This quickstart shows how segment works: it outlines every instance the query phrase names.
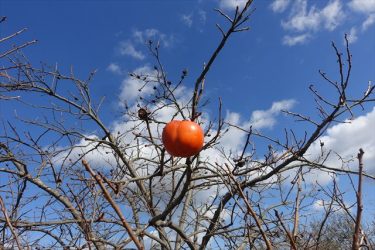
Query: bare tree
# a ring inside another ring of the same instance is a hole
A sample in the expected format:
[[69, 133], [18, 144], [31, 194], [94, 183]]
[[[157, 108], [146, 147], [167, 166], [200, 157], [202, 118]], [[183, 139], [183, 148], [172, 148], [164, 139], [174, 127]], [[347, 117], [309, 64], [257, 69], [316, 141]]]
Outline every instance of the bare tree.
[[[142, 84], [138, 101], [134, 104], [124, 103], [123, 124], [117, 127], [102, 120], [100, 112], [104, 99], [94, 101], [89, 89], [96, 73], [92, 71], [84, 81], [76, 77], [73, 68], [67, 73], [62, 73], [59, 68], [46, 65], [36, 66], [29, 61], [23, 50], [36, 41], [10, 46], [11, 39], [23, 33], [25, 29], [0, 39], [0, 44], [9, 46], [0, 53], [0, 101], [13, 103], [23, 111], [13, 117], [2, 117], [2, 128], [0, 136], [0, 203], [2, 214], [0, 218], [2, 248], [111, 249], [246, 249], [301, 249], [316, 249], [323, 245], [322, 234], [336, 207], [349, 211], [335, 183], [332, 192], [316, 185], [308, 188], [303, 177], [313, 170], [347, 176], [357, 175], [361, 178], [375, 179], [361, 168], [359, 172], [326, 164], [331, 151], [325, 151], [322, 143], [322, 154], [313, 159], [306, 154], [332, 124], [345, 121], [345, 117], [353, 115], [355, 107], [360, 107], [373, 100], [374, 87], [370, 85], [362, 96], [354, 97], [349, 92], [352, 59], [347, 38], [344, 55], [333, 42], [332, 47], [338, 63], [338, 79], [334, 80], [321, 71], [320, 75], [334, 90], [336, 99], [328, 98], [318, 91], [314, 85], [309, 86], [321, 119], [315, 120], [306, 115], [283, 111], [293, 118], [307, 123], [314, 128], [300, 137], [292, 130], [285, 129], [284, 139], [272, 138], [251, 127], [243, 128], [224, 120], [222, 116], [222, 100], [218, 102], [217, 121], [204, 119], [204, 101], [205, 78], [231, 36], [249, 29], [245, 26], [251, 17], [253, 0], [248, 0], [243, 9], [237, 8], [232, 15], [216, 10], [228, 25], [226, 30], [217, 24], [221, 39], [196, 80], [190, 97], [182, 101], [179, 95], [189, 72], [182, 70], [180, 79], [170, 79], [163, 65], [159, 44], [150, 40], [147, 45], [156, 65], [152, 73], [136, 72], [129, 74], [132, 79]], [[160, 139], [163, 127], [171, 119], [188, 119], [201, 124], [205, 129], [205, 143], [200, 154], [187, 158], [172, 157], [166, 151]], [[227, 152], [221, 149], [220, 141], [228, 129], [235, 129], [247, 135], [241, 152]], [[329, 205], [325, 207], [318, 231], [310, 231], [309, 209], [320, 194], [330, 197]], [[355, 227], [353, 246], [358, 240], [361, 224], [361, 199], [357, 199], [357, 219], [349, 222]], [[256, 149], [254, 141], [261, 141], [269, 145], [266, 152]], [[170, 114], [167, 121], [160, 118], [162, 112]], [[28, 111], [37, 112], [38, 117], [28, 117]], [[214, 152], [217, 158], [204, 156], [206, 152]], [[289, 175], [296, 175], [290, 184]]]

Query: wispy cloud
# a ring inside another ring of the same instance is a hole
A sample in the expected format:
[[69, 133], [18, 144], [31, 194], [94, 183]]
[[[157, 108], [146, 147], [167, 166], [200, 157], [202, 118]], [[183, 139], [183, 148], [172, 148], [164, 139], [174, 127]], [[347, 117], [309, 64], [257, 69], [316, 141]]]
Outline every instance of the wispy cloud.
[[273, 103], [271, 107], [267, 110], [256, 110], [252, 112], [251, 118], [249, 122], [252, 126], [252, 127], [256, 129], [271, 128], [276, 124], [276, 118], [280, 113], [281, 111], [286, 110], [290, 110], [296, 103], [297, 102], [293, 99], [287, 99], [289, 100], [284, 100], [276, 102]]
[[314, 6], [308, 7], [308, 0], [299, 0], [295, 2], [289, 19], [285, 21], [282, 21], [282, 27], [286, 30], [294, 31], [299, 32], [303, 32], [316, 31], [322, 28], [324, 28], [330, 31], [334, 30], [342, 21], [344, 17], [341, 1], [339, 0], [330, 1], [324, 8], [320, 9]]
[[[151, 94], [153, 91], [153, 86], [151, 81], [150, 83], [145, 85], [145, 82], [140, 79], [136, 78], [138, 77], [127, 76], [122, 82], [121, 87], [119, 98], [120, 102], [118, 103], [121, 105], [126, 101], [127, 103], [132, 102], [139, 96], [140, 91], [142, 91], [142, 94], [145, 95]], [[150, 79], [155, 77], [156, 74], [154, 70], [147, 66], [143, 66], [134, 70], [134, 74]]]
[[371, 13], [373, 14], [369, 14], [365, 21], [363, 22], [361, 28], [362, 26], [362, 31], [365, 31], [371, 26], [375, 23], [375, 13]]
[[140, 44], [144, 44], [150, 40], [157, 42], [160, 42], [161, 45], [165, 47], [169, 47], [173, 45], [174, 41], [175, 40], [173, 35], [168, 35], [154, 28], [149, 28], [151, 29], [139, 30], [134, 30], [132, 36], [135, 42], [137, 42]]
[[84, 155], [86, 160], [95, 168], [114, 168], [117, 164], [116, 158], [113, 157], [112, 150], [108, 147], [103, 144], [99, 145], [94, 141], [100, 139], [95, 135], [86, 135], [86, 139], [82, 139], [73, 146], [75, 147], [68, 149], [70, 150], [63, 151], [54, 158], [55, 163], [63, 165], [64, 164], [70, 164], [79, 160]]
[[[289, 110], [293, 108], [296, 103], [295, 99], [288, 99], [275, 102], [273, 102], [270, 108], [265, 110], [257, 110], [253, 111], [249, 120], [244, 119], [239, 113], [233, 112], [227, 112], [225, 120], [229, 124], [247, 129], [251, 127], [258, 130], [264, 129], [268, 129], [272, 128], [276, 125], [277, 121], [277, 116], [284, 110]], [[237, 129], [237, 128], [230, 126], [227, 131], [223, 136], [220, 142], [221, 146], [225, 152], [235, 152], [241, 149], [243, 145], [246, 135], [243, 131]]]
[[206, 11], [202, 10], [203, 9], [199, 9], [194, 11], [193, 11], [190, 13], [181, 14], [180, 16], [180, 20], [181, 20], [183, 24], [190, 28], [194, 27], [195, 28], [202, 32], [207, 20], [207, 15]]
[[271, 3], [270, 7], [274, 13], [275, 12], [280, 13], [285, 11], [288, 6], [290, 2], [290, 0], [276, 0]]
[[247, 1], [248, 0], [220, 0], [219, 6], [221, 9], [232, 10], [236, 9], [237, 5], [240, 9], [244, 7]]
[[345, 17], [342, 4], [341, 4], [340, 0], [335, 0], [328, 4], [322, 9], [321, 13], [324, 25], [324, 26], [327, 30], [332, 31], [343, 22], [343, 20]]
[[351, 0], [348, 4], [349, 8], [354, 12], [361, 14], [365, 16], [365, 20], [362, 22], [361, 27], [361, 31], [364, 32], [371, 26], [375, 23], [375, 0]]
[[119, 55], [128, 56], [138, 60], [144, 60], [146, 56], [143, 51], [147, 42], [151, 40], [158, 43], [165, 48], [173, 46], [175, 40], [173, 35], [168, 35], [158, 30], [153, 28], [142, 30], [134, 30], [128, 38], [120, 42], [119, 43], [116, 49]]
[[135, 59], [142, 60], [146, 57], [145, 56], [142, 51], [136, 49], [134, 44], [130, 41], [124, 41], [120, 42], [118, 49], [120, 55], [125, 55], [130, 56]]
[[297, 0], [293, 1], [287, 0], [274, 0], [269, 6], [272, 11], [276, 13], [287, 12], [287, 17], [281, 20], [281, 26], [286, 32], [282, 40], [282, 44], [289, 46], [304, 44], [311, 39], [315, 37], [317, 33], [324, 31], [330, 32], [347, 23], [353, 22], [353, 20], [345, 17], [356, 15], [364, 16], [365, 17], [364, 21], [361, 21], [361, 25], [352, 23], [350, 33], [352, 38], [351, 42], [358, 41], [359, 33], [364, 32], [375, 23], [375, 0], [351, 0], [345, 4], [342, 0], [333, 0], [318, 2], [323, 4], [323, 6], [317, 7], [316, 2], [305, 0]]
[[348, 4], [349, 7], [354, 11], [365, 13], [374, 13], [375, 11], [375, 0], [351, 0]]
[[348, 42], [351, 43], [355, 43], [357, 41], [358, 37], [357, 33], [357, 29], [356, 27], [352, 27], [349, 32], [348, 35]]
[[[332, 200], [327, 200], [319, 199], [315, 201], [313, 205], [313, 209], [319, 211], [327, 211], [329, 208], [331, 201]], [[345, 213], [348, 211], [345, 211], [341, 204], [334, 202], [331, 207], [332, 211], [337, 212]], [[343, 205], [344, 205], [348, 208], [352, 207], [348, 204], [344, 203]]]
[[191, 27], [192, 27], [193, 22], [192, 18], [192, 14], [183, 14], [182, 16], [181, 14], [181, 19], [184, 24], [190, 28]]
[[120, 74], [118, 75], [122, 74], [122, 71], [120, 66], [116, 63], [110, 63], [107, 68], [107, 70], [115, 74]]
[[199, 11], [198, 9], [198, 15], [201, 23], [204, 24], [205, 24], [207, 19], [207, 15], [206, 11], [200, 9]]
[[309, 34], [303, 34], [301, 35], [292, 36], [286, 35], [283, 38], [282, 44], [283, 43], [284, 45], [293, 46], [298, 44], [302, 44], [306, 43], [309, 37]]

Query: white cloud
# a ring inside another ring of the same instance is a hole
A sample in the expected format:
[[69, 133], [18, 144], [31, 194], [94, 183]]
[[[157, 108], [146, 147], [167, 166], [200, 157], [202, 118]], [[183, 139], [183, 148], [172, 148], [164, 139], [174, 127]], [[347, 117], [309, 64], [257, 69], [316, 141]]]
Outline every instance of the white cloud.
[[[296, 100], [291, 99], [274, 102], [270, 108], [266, 110], [257, 110], [253, 111], [249, 120], [241, 121], [241, 116], [239, 113], [231, 112], [227, 112], [225, 119], [226, 122], [232, 125], [246, 129], [249, 129], [251, 125], [253, 129], [258, 129], [272, 128], [277, 122], [276, 117], [280, 114], [282, 110], [289, 110], [296, 104]], [[235, 153], [242, 149], [246, 135], [244, 132], [234, 127], [228, 127], [227, 131], [222, 137], [220, 141], [220, 146], [226, 153], [230, 152]], [[212, 152], [210, 152], [210, 153], [212, 156]]]
[[[326, 211], [328, 211], [331, 201], [332, 200], [328, 200], [318, 199], [313, 204], [313, 209], [319, 212]], [[337, 202], [333, 202], [331, 207], [331, 211], [334, 212], [340, 212], [344, 213], [345, 211], [343, 207], [341, 206], [343, 205], [347, 208], [351, 207], [350, 205], [345, 203], [343, 204], [337, 204]]]
[[174, 36], [172, 35], [168, 35], [154, 28], [148, 28], [150, 29], [140, 30], [135, 30], [132, 35], [134, 41], [144, 45], [147, 41], [151, 40], [155, 42], [160, 42], [161, 45], [165, 47], [169, 47], [173, 45], [174, 43]]
[[[351, 26], [356, 26], [357, 28], [351, 30], [352, 42], [356, 41], [358, 38], [358, 33], [366, 31], [371, 26], [375, 23], [375, 0], [351, 0], [346, 2], [341, 0], [318, 1], [324, 5], [317, 8], [317, 2], [305, 0], [297, 0], [293, 1], [281, 0], [275, 0], [271, 3], [270, 7], [273, 12], [283, 12], [289, 8], [288, 17], [281, 21], [281, 25], [284, 30], [292, 34], [285, 34], [282, 41], [284, 45], [292, 46], [294, 45], [306, 43], [309, 39], [313, 38], [315, 33], [321, 32], [322, 30], [331, 31], [335, 30], [341, 25], [347, 24], [352, 21]], [[365, 17], [364, 21], [361, 20], [362, 24], [358, 24], [358, 17]]]
[[[224, 208], [221, 214], [220, 213], [220, 218], [221, 222], [222, 222], [226, 224], [230, 222], [231, 214], [232, 214], [230, 210]], [[204, 215], [205, 216], [209, 219], [213, 218], [214, 214], [217, 208], [217, 206], [212, 206], [209, 211], [208, 209]]]
[[[159, 245], [159, 243], [146, 235], [145, 236], [144, 245], [145, 249], [158, 249]], [[156, 230], [150, 230], [148, 233], [153, 236], [158, 237], [158, 231]], [[135, 246], [134, 249], [136, 249]]]
[[281, 111], [286, 110], [290, 110], [296, 103], [296, 101], [292, 99], [288, 99], [290, 100], [284, 100], [276, 102], [273, 103], [270, 109], [266, 110], [256, 110], [252, 112], [251, 118], [249, 122], [249, 124], [251, 124], [254, 129], [271, 128], [276, 124], [276, 117]]
[[[343, 170], [341, 169], [347, 170], [358, 171], [358, 161], [356, 157], [361, 147], [365, 153], [363, 158], [364, 164], [364, 171], [369, 174], [375, 175], [375, 133], [373, 132], [375, 125], [375, 107], [368, 113], [351, 120], [347, 120], [346, 123], [341, 123], [331, 126], [322, 137], [315, 141], [304, 155], [305, 158], [313, 162], [321, 163], [324, 160], [323, 164], [331, 169], [323, 172], [321, 167], [310, 169], [304, 174], [304, 180], [309, 184], [319, 183], [321, 185], [330, 184], [333, 178], [339, 179], [332, 171], [332, 169]], [[291, 180], [295, 177], [298, 169], [295, 168], [284, 172], [283, 176]], [[323, 156], [322, 153], [321, 141], [323, 144]], [[301, 164], [296, 162], [292, 165]]]
[[349, 123], [339, 124], [334, 126], [327, 130], [327, 135], [321, 138], [321, 139], [325, 144], [326, 147], [332, 149], [345, 157], [349, 157], [354, 156], [358, 153], [359, 148], [362, 148], [365, 152], [364, 158], [365, 164], [365, 168], [370, 169], [374, 172], [375, 168], [373, 163], [375, 159], [375, 133], [372, 131], [375, 127], [375, 107], [372, 111], [365, 115], [357, 118], [351, 121], [346, 121]]
[[115, 74], [122, 74], [122, 72], [121, 68], [118, 64], [114, 63], [110, 63], [107, 68], [107, 70]]
[[316, 200], [313, 205], [314, 210], [322, 210], [330, 203], [326, 204], [328, 203], [324, 200], [319, 200], [321, 199], [317, 200]]
[[375, 13], [373, 13], [369, 15], [368, 16], [364, 22], [362, 24], [362, 31], [365, 31], [371, 26], [375, 23]]
[[[295, 34], [290, 34], [284, 35], [282, 42], [284, 45], [291, 46], [299, 44], [303, 44], [313, 37], [313, 34], [325, 30], [332, 31], [334, 30], [345, 21], [345, 12], [341, 0], [329, 0], [323, 7], [319, 8], [314, 5], [308, 6], [310, 2], [306, 0], [297, 0], [292, 2], [291, 8], [289, 12], [289, 17], [281, 21], [281, 25], [283, 29], [289, 32], [293, 32]], [[276, 1], [272, 3], [271, 8], [274, 12], [283, 11], [288, 7], [288, 3]]]
[[187, 26], [190, 28], [191, 27], [192, 27], [193, 22], [192, 18], [192, 14], [186, 15], [188, 14], [183, 14], [181, 17], [182, 22]]
[[155, 38], [159, 36], [159, 34], [163, 34], [158, 30], [153, 28], [149, 29], [146, 29], [142, 31], [138, 30], [135, 30], [133, 33], [133, 37], [140, 43], [145, 43], [148, 39], [152, 39]]
[[290, 2], [290, 0], [275, 0], [271, 3], [270, 8], [271, 8], [273, 12], [276, 12], [280, 13], [285, 11], [285, 10], [288, 6]]
[[[129, 103], [133, 101], [139, 96], [140, 92], [141, 89], [142, 95], [147, 95], [151, 94], [154, 90], [153, 91], [154, 84], [153, 86], [152, 81], [146, 84], [142, 80], [135, 77], [127, 76], [122, 82], [121, 89], [119, 97], [120, 101], [120, 105], [122, 105], [125, 101]], [[150, 79], [154, 78], [156, 74], [154, 70], [147, 66], [143, 66], [134, 70], [134, 73], [142, 77], [146, 77]]]
[[[358, 163], [355, 158], [360, 148], [364, 149], [364, 168], [368, 173], [375, 174], [375, 133], [373, 132], [375, 125], [375, 106], [372, 111], [351, 121], [348, 120], [347, 123], [341, 123], [333, 126], [328, 129], [325, 135], [321, 137], [319, 141], [315, 142], [306, 154], [306, 157], [310, 159], [316, 159], [321, 153], [320, 140], [324, 145], [323, 149], [327, 152], [331, 150], [336, 153], [332, 153], [325, 163], [327, 166], [340, 169], [343, 166], [341, 161], [337, 155], [338, 155], [349, 162], [344, 165], [354, 170], [358, 170]], [[313, 179], [320, 180], [324, 174], [319, 172]]]
[[330, 31], [334, 30], [340, 24], [344, 17], [342, 6], [340, 0], [335, 0], [325, 6], [321, 12], [321, 16], [322, 15], [325, 28], [329, 30]]
[[[223, 136], [220, 141], [220, 145], [225, 152], [229, 152], [230, 151], [235, 152], [239, 150], [243, 145], [243, 141], [245, 137], [245, 133], [244, 132], [232, 127], [229, 127], [228, 130]], [[242, 125], [240, 119], [241, 118], [240, 114], [233, 112], [227, 112], [227, 114], [225, 120], [228, 124], [240, 126]], [[211, 156], [212, 158], [212, 153]]]
[[282, 27], [287, 30], [295, 31], [299, 32], [314, 31], [318, 31], [322, 26], [330, 31], [334, 30], [341, 22], [344, 16], [340, 0], [330, 1], [322, 10], [318, 9], [314, 6], [310, 7], [309, 11], [307, 6], [308, 2], [307, 0], [297, 0], [293, 6], [289, 20], [285, 21], [282, 21]]
[[375, 0], [353, 0], [348, 3], [348, 4], [350, 8], [354, 11], [358, 12], [367, 13], [375, 12]]
[[117, 165], [115, 157], [114, 157], [111, 149], [103, 144], [99, 146], [97, 142], [93, 142], [99, 138], [94, 135], [87, 135], [86, 138], [88, 139], [82, 139], [76, 144], [75, 144], [73, 148], [67, 148], [67, 150], [64, 150], [54, 158], [54, 163], [58, 165], [63, 164], [72, 164], [72, 162], [76, 162], [83, 157], [94, 168], [111, 168]]
[[202, 10], [198, 10], [198, 14], [200, 19], [200, 22], [203, 24], [205, 24], [207, 19], [207, 15], [206, 11]]
[[222, 9], [232, 10], [236, 9], [237, 5], [241, 10], [244, 7], [247, 1], [248, 0], [220, 0], [219, 8], [220, 7]]
[[197, 9], [199, 10], [194, 11], [189, 14], [184, 14], [180, 15], [180, 19], [184, 25], [185, 25], [190, 28], [195, 27], [198, 31], [203, 32], [204, 25], [206, 24], [207, 18], [207, 12], [201, 9]]
[[320, 21], [318, 12], [316, 10], [314, 6], [308, 13], [307, 10], [307, 1], [305, 0], [298, 0], [293, 6], [291, 17], [286, 21], [282, 21], [282, 27], [287, 30], [292, 30], [300, 32], [304, 32], [302, 31], [317, 29], [319, 25]]
[[352, 11], [365, 15], [366, 18], [363, 22], [361, 26], [361, 31], [363, 32], [365, 31], [371, 26], [375, 23], [375, 0], [351, 0], [348, 4], [349, 7]]
[[145, 46], [148, 41], [158, 42], [161, 46], [165, 47], [169, 47], [173, 45], [175, 40], [173, 35], [168, 35], [161, 32], [158, 29], [151, 28], [143, 30], [134, 30], [130, 37], [125, 40], [120, 42], [116, 49], [119, 55], [126, 55], [138, 60], [142, 60], [145, 59], [145, 55], [142, 49], [145, 49]]
[[292, 36], [286, 35], [284, 36], [282, 42], [284, 45], [293, 46], [299, 44], [303, 44], [307, 41], [310, 36], [309, 34], [304, 34], [300, 35]]
[[128, 41], [125, 41], [121, 42], [118, 49], [119, 49], [120, 56], [121, 55], [127, 55], [132, 57], [135, 59], [142, 60], [146, 57], [145, 56], [142, 51], [136, 49], [132, 42]]
[[349, 32], [348, 35], [348, 42], [350, 43], [354, 43], [356, 42], [358, 38], [357, 31], [356, 27], [352, 27]]

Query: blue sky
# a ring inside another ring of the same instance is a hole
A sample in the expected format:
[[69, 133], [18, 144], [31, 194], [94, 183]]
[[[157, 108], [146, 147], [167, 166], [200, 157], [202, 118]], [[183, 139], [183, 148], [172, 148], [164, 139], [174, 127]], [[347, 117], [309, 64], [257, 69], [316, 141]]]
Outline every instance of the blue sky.
[[[214, 24], [219, 23], [225, 28], [225, 23], [213, 9], [221, 6], [229, 13], [234, 12], [225, 1], [204, 0], [198, 1], [52, 1], [3, 1], [0, 6], [0, 14], [8, 16], [9, 20], [2, 32], [7, 33], [23, 27], [29, 27], [28, 33], [21, 39], [38, 39], [40, 43], [27, 51], [32, 60], [53, 64], [57, 62], [60, 68], [68, 70], [71, 64], [78, 75], [86, 76], [92, 69], [98, 69], [95, 86], [97, 92], [111, 97], [119, 87], [123, 75], [115, 74], [109, 70], [108, 65], [116, 65], [123, 73], [148, 64], [152, 66], [152, 61], [141, 41], [136, 37], [136, 33], [156, 33], [150, 38], [163, 39], [162, 59], [169, 74], [176, 78], [183, 68], [188, 68], [190, 77], [187, 83], [191, 83], [219, 40], [219, 33]], [[207, 78], [207, 93], [214, 102], [219, 95], [223, 98], [225, 107], [249, 116], [254, 109], [267, 109], [274, 100], [293, 98], [303, 102], [307, 101], [310, 95], [307, 90], [308, 84], [321, 82], [317, 73], [318, 69], [336, 73], [334, 53], [330, 46], [332, 40], [342, 47], [344, 33], [355, 33], [355, 41], [352, 45], [354, 67], [353, 82], [357, 82], [359, 88], [375, 78], [374, 67], [375, 41], [374, 26], [370, 23], [374, 18], [373, 12], [361, 9], [349, 1], [290, 1], [284, 8], [272, 9], [273, 1], [255, 1], [256, 10], [249, 23], [250, 31], [232, 37]], [[325, 10], [329, 5], [338, 6], [330, 12]], [[366, 29], [362, 28], [367, 19], [367, 24]], [[238, 98], [231, 98], [234, 94]]]
[[[256, 9], [249, 20], [250, 31], [233, 35], [206, 78], [206, 96], [211, 102], [205, 111], [214, 117], [218, 97], [222, 98], [227, 118], [237, 124], [242, 125], [264, 122], [258, 127], [277, 137], [284, 126], [299, 127], [300, 131], [308, 128], [292, 123], [279, 115], [281, 108], [287, 107], [296, 112], [308, 113], [315, 117], [316, 111], [308, 86], [312, 83], [318, 86], [327, 97], [333, 94], [319, 76], [318, 68], [338, 78], [336, 58], [330, 44], [334, 40], [340, 49], [344, 50], [344, 33], [349, 34], [353, 63], [351, 89], [354, 94], [363, 94], [369, 81], [375, 82], [375, 0], [330, 0], [324, 1], [290, 0], [255, 0], [253, 5]], [[226, 28], [225, 20], [212, 9], [219, 8], [231, 14], [235, 5], [244, 2], [230, 0], [146, 1], [34, 1], [0, 0], [0, 16], [8, 16], [7, 24], [1, 26], [0, 37], [25, 27], [29, 30], [14, 42], [38, 39], [38, 44], [26, 49], [26, 54], [35, 63], [42, 61], [51, 65], [58, 64], [62, 72], [68, 72], [71, 65], [76, 75], [85, 78], [91, 70], [98, 69], [92, 88], [94, 96], [98, 98], [103, 95], [107, 97], [102, 110], [102, 118], [110, 125], [116, 120], [121, 109], [118, 98], [137, 96], [137, 91], [131, 92], [133, 83], [128, 79], [127, 73], [134, 70], [152, 68], [153, 62], [144, 44], [149, 39], [159, 40], [161, 44], [161, 57], [170, 78], [176, 81], [185, 67], [190, 71], [186, 83], [190, 89], [200, 70], [220, 39], [220, 34], [215, 26], [216, 22]], [[327, 144], [337, 151], [348, 155], [357, 153], [359, 147], [364, 147], [367, 167], [370, 172], [375, 173], [375, 141], [373, 130], [375, 122], [374, 104], [370, 104], [352, 126], [335, 126], [325, 137]], [[236, 149], [235, 141], [243, 138], [234, 132], [223, 144]], [[0, 112], [5, 114], [14, 109], [14, 104], [1, 103]], [[349, 141], [355, 136], [355, 142]]]

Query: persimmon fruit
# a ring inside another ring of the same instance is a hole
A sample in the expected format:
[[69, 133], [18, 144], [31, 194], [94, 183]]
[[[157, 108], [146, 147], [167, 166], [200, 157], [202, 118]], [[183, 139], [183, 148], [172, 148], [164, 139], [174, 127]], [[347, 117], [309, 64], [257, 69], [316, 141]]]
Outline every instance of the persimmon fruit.
[[196, 123], [192, 121], [186, 120], [173, 120], [164, 127], [162, 135], [162, 141], [166, 150], [170, 155], [178, 157], [189, 157], [194, 155], [198, 153], [202, 149], [204, 141], [204, 133], [201, 127]]

